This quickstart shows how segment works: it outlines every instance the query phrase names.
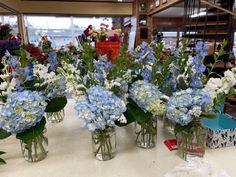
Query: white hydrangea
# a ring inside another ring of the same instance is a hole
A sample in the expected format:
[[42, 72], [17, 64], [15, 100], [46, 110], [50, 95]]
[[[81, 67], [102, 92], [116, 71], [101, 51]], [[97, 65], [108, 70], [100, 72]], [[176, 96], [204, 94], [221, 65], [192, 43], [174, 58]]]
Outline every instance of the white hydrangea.
[[224, 77], [220, 78], [210, 78], [206, 85], [205, 86], [204, 90], [208, 91], [211, 96], [212, 99], [216, 99], [218, 94], [229, 94], [229, 92], [233, 87], [236, 83], [236, 68], [231, 69], [233, 70], [228, 70], [224, 72]]
[[202, 108], [198, 106], [194, 106], [189, 112], [189, 114], [195, 117], [200, 117], [201, 113], [202, 113], [201, 109]]
[[8, 85], [8, 83], [6, 82], [2, 82], [0, 85], [0, 90], [6, 90]]

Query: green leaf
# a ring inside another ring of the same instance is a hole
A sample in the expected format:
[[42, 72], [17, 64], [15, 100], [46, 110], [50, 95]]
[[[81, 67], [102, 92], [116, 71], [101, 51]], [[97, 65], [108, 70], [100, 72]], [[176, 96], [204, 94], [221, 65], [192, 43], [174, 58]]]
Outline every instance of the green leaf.
[[0, 155], [2, 155], [6, 153], [7, 152], [0, 151]]
[[41, 123], [35, 124], [37, 125], [33, 127], [25, 131], [26, 132], [18, 133], [16, 136], [16, 138], [25, 142], [31, 141], [33, 139], [41, 134], [42, 134], [42, 133], [44, 130], [46, 124], [46, 120], [44, 116], [41, 121], [39, 122]]
[[139, 107], [133, 100], [129, 99], [130, 107], [129, 105], [130, 112], [135, 119], [136, 121], [141, 122], [146, 122], [153, 116], [152, 114], [148, 112], [146, 113], [140, 108]]
[[206, 112], [202, 112], [201, 116], [199, 117], [203, 118], [214, 119], [217, 117], [217, 114], [213, 112], [208, 112], [210, 113]]
[[47, 106], [45, 112], [57, 112], [61, 110], [66, 106], [67, 102], [67, 98], [65, 97], [56, 97], [49, 101]]
[[127, 105], [127, 109], [125, 113], [124, 114], [127, 120], [127, 123], [125, 124], [120, 123], [117, 121], [116, 120], [116, 125], [119, 126], [125, 126], [131, 123], [136, 121], [139, 122], [146, 122], [152, 118], [150, 117], [154, 116], [150, 113], [149, 112], [145, 113], [142, 109], [137, 106], [137, 105], [133, 100], [129, 99], [128, 98], [129, 103]]
[[186, 90], [188, 87], [185, 80], [183, 76], [179, 76], [178, 79], [178, 87], [183, 90]]
[[7, 163], [2, 159], [0, 157], [0, 165], [3, 165]]
[[4, 139], [12, 135], [10, 134], [12, 133], [9, 133], [1, 128], [0, 129], [0, 139]]

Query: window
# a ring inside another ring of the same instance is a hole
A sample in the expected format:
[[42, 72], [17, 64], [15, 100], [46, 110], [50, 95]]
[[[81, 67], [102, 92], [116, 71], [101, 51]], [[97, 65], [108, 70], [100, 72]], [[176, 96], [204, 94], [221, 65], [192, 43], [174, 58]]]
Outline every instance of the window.
[[87, 18], [69, 17], [65, 17], [45, 16], [25, 16], [24, 18], [29, 42], [33, 44], [38, 45], [40, 40], [41, 40], [41, 36], [46, 35], [48, 36], [52, 43], [52, 47], [56, 48], [70, 43], [76, 44], [76, 38], [77, 36], [82, 34], [85, 29], [90, 25], [93, 25], [94, 30], [95, 29], [100, 29], [100, 24], [103, 23], [108, 24], [110, 28], [112, 25], [112, 18], [100, 17], [99, 18], [93, 17]]
[[18, 27], [17, 20], [17, 16], [13, 15], [0, 15], [0, 23], [4, 24], [8, 24], [11, 25], [12, 29], [12, 32], [11, 33], [15, 35], [18, 33]]

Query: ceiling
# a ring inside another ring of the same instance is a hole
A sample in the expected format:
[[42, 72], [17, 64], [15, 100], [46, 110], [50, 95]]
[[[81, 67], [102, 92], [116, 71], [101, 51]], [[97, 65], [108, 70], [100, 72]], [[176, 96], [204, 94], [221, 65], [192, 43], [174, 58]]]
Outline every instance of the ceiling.
[[[67, 1], [74, 2], [118, 2], [118, 0], [40, 0], [43, 1], [66, 1], [69, 2]], [[135, 0], [124, 0], [121, 2], [132, 2]], [[24, 1], [40, 1], [38, 0], [21, 0]]]

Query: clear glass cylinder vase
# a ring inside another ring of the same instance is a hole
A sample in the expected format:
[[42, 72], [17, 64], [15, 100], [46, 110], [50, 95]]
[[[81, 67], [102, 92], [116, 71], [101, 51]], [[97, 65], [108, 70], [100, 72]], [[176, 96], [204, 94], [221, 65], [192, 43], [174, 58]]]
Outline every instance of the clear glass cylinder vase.
[[33, 139], [29, 141], [22, 141], [21, 139], [21, 146], [22, 154], [25, 160], [29, 162], [37, 162], [42, 160], [46, 158], [47, 157], [48, 149], [48, 139], [46, 135], [47, 129], [46, 131], [46, 127], [43, 132], [39, 135]]
[[148, 149], [152, 148], [156, 146], [157, 132], [157, 117], [152, 117], [151, 119], [146, 122], [136, 122], [135, 124], [135, 128], [136, 138], [135, 142], [138, 147]]
[[182, 131], [176, 134], [178, 135], [176, 135], [178, 150], [178, 155], [185, 160], [188, 160], [189, 158], [196, 157], [203, 157], [205, 153], [206, 143], [207, 134], [207, 130], [204, 127], [200, 126], [196, 126], [198, 127], [193, 127], [189, 130], [191, 131]]
[[163, 119], [163, 123], [164, 129], [165, 130], [173, 134], [174, 134], [175, 125], [175, 121], [174, 123], [173, 121], [169, 119], [165, 116]]
[[101, 161], [106, 161], [111, 159], [115, 157], [116, 147], [116, 138], [115, 127], [109, 127], [103, 130], [99, 130], [99, 129], [92, 132], [92, 144], [93, 152], [96, 158], [97, 159]]
[[61, 110], [57, 112], [47, 112], [46, 114], [46, 118], [48, 122], [53, 123], [59, 123], [63, 121], [64, 119], [65, 113], [63, 108], [62, 110]]

